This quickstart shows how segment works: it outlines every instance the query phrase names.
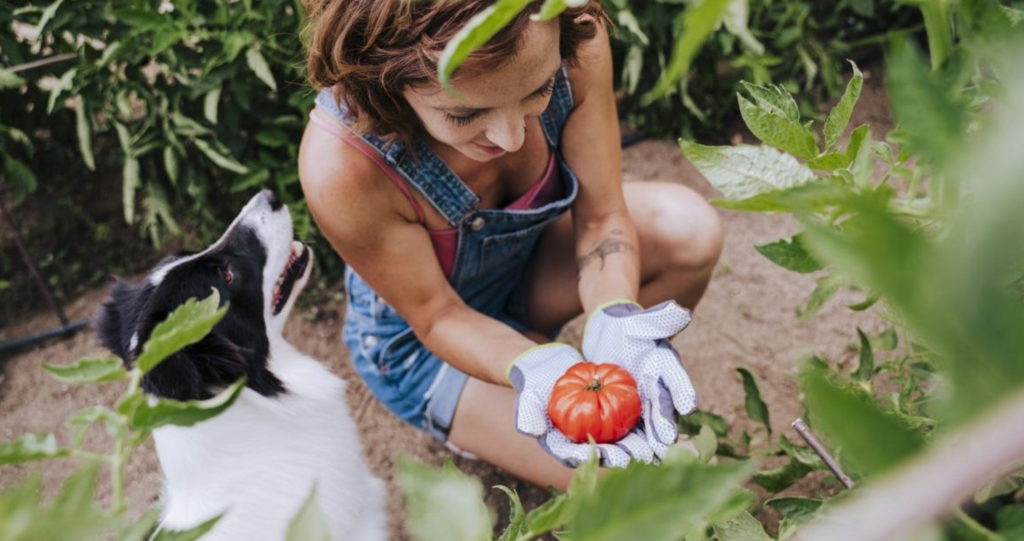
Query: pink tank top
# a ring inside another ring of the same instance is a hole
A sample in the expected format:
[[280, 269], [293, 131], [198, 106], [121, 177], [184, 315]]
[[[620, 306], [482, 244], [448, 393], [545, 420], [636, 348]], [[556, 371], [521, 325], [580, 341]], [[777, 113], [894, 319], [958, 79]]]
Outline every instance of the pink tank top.
[[[372, 160], [404, 194], [414, 208], [419, 223], [426, 224], [422, 208], [414, 198], [400, 175], [386, 163], [383, 157], [361, 139], [351, 134], [343, 132], [330, 122], [321, 117], [317, 108], [310, 112], [310, 119], [329, 133], [349, 144]], [[506, 206], [504, 210], [526, 210], [538, 208], [558, 199], [561, 195], [561, 179], [554, 152], [551, 152], [546, 169], [540, 180], [518, 198]], [[432, 245], [445, 276], [450, 276], [453, 268], [459, 237], [459, 228], [427, 229]]]

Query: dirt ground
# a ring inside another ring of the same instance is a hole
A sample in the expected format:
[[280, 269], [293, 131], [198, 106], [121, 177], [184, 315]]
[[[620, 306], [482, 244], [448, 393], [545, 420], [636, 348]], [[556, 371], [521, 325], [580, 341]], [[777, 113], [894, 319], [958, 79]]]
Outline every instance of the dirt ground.
[[[798, 325], [796, 317], [814, 287], [815, 275], [798, 275], [773, 265], [754, 250], [754, 246], [789, 236], [799, 229], [790, 217], [721, 211], [728, 239], [717, 272], [689, 328], [674, 339], [698, 392], [701, 408], [725, 417], [731, 424], [750, 427], [743, 410], [744, 394], [736, 368], [747, 367], [759, 381], [762, 397], [770, 408], [773, 433], [799, 440], [789, 424], [802, 413], [791, 370], [808, 354], [816, 353], [838, 363], [850, 363], [856, 355], [856, 326], [872, 334], [884, 329], [883, 321], [870, 313], [854, 313], [844, 306], [862, 300], [856, 292], [843, 291], [810, 322]], [[341, 338], [341, 321], [336, 317], [315, 317], [295, 311], [285, 332], [286, 338], [312, 356], [323, 361], [349, 382], [349, 401], [361, 430], [366, 458], [373, 471], [389, 483], [393, 539], [407, 540], [400, 492], [395, 479], [397, 457], [404, 454], [439, 467], [450, 453], [432, 438], [400, 422], [374, 400], [354, 372]], [[67, 363], [83, 358], [109, 355], [98, 344], [91, 330], [63, 341], [54, 341], [0, 361], [0, 442], [31, 432], [53, 431], [66, 442], [65, 419], [80, 408], [97, 403], [112, 404], [122, 389], [119, 383], [83, 388], [63, 386], [44, 376], [40, 362]], [[683, 182], [709, 199], [717, 193], [694, 172], [673, 141], [647, 141], [625, 150], [624, 175], [627, 182], [658, 180]], [[527, 510], [546, 500], [546, 490], [531, 487], [488, 465], [455, 457], [457, 467], [480, 478], [488, 491], [488, 504], [501, 518], [507, 514], [505, 495], [489, 487], [501, 484], [517, 489]], [[161, 478], [151, 442], [137, 452], [127, 468], [127, 497], [135, 510], [147, 508], [158, 498]], [[891, 127], [879, 76], [867, 71], [868, 80], [851, 125], [871, 123], [876, 137]], [[65, 306], [71, 320], [90, 316], [98, 307], [106, 291], [96, 288]], [[41, 314], [2, 330], [8, 339], [54, 327], [52, 315]], [[72, 461], [47, 462], [44, 471], [45, 486], [51, 490], [76, 466]], [[31, 467], [0, 468], [0, 490], [20, 480]], [[821, 486], [822, 475], [793, 487], [789, 492], [809, 494]], [[581, 319], [568, 326], [562, 339], [578, 343]], [[105, 438], [96, 427], [86, 440], [101, 449]], [[104, 498], [109, 488], [101, 485]]]

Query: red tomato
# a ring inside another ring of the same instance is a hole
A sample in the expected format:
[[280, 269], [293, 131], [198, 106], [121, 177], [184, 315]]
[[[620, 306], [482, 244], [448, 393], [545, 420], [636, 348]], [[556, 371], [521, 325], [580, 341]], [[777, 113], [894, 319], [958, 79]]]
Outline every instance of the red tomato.
[[641, 415], [641, 403], [635, 380], [628, 371], [614, 364], [598, 364], [587, 362], [581, 362], [569, 368], [565, 374], [556, 381], [548, 407], [548, 414], [555, 427], [575, 443], [586, 443], [589, 435], [597, 443], [608, 443], [620, 440], [632, 430]]

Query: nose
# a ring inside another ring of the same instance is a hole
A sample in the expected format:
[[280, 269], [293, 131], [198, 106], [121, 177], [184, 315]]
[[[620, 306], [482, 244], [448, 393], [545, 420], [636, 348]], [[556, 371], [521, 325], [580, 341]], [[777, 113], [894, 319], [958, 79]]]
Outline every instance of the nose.
[[517, 115], [500, 119], [490, 126], [487, 132], [487, 136], [490, 141], [507, 152], [514, 152], [520, 149], [524, 143], [525, 139], [525, 118]]
[[280, 209], [283, 205], [276, 193], [268, 189], [266, 189], [261, 192], [263, 198], [271, 207], [272, 211], [276, 211]]

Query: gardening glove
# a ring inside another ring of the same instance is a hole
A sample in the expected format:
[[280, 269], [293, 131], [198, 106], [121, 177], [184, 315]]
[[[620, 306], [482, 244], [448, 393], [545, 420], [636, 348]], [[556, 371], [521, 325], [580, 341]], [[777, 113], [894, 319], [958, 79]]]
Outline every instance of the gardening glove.
[[643, 430], [650, 448], [658, 458], [662, 459], [678, 437], [678, 416], [692, 413], [696, 408], [696, 394], [689, 377], [683, 367], [678, 353], [668, 340], [687, 326], [691, 320], [691, 312], [671, 300], [647, 309], [631, 301], [614, 301], [600, 307], [589, 317], [584, 330], [582, 350], [587, 360], [597, 363], [608, 362], [617, 364], [629, 371], [637, 383], [642, 405]]
[[[538, 439], [542, 448], [567, 466], [575, 468], [591, 456], [591, 445], [574, 443], [554, 427], [548, 415], [548, 406], [555, 383], [572, 366], [584, 360], [576, 349], [564, 343], [549, 343], [530, 348], [513, 360], [508, 369], [508, 378], [517, 393], [516, 428], [519, 432]], [[654, 455], [643, 433], [639, 429], [635, 430], [616, 443], [596, 444], [601, 467], [626, 467], [633, 459], [651, 463], [654, 459]]]

